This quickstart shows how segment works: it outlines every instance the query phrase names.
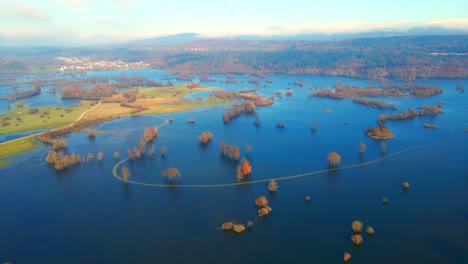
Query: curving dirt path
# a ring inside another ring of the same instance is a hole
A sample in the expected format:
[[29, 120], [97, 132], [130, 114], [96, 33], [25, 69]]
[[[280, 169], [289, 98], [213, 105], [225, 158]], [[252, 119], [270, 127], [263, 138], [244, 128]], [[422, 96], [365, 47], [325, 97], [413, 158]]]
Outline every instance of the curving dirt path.
[[[221, 184], [162, 184], [142, 182], [134, 180], [127, 180], [127, 184], [128, 183], [145, 186], [156, 187], [183, 188], [219, 188], [254, 184], [268, 182], [271, 180], [279, 181], [300, 178], [327, 172], [334, 171], [349, 169], [359, 167], [366, 166], [385, 160], [412, 150], [424, 147], [426, 145], [419, 145], [404, 149], [377, 159], [372, 160], [367, 162], [358, 164], [315, 171], [307, 172], [299, 174], [273, 178], [242, 182], [237, 182]], [[118, 174], [117, 171], [121, 164], [122, 164], [130, 158], [127, 158], [120, 161], [113, 167], [112, 172], [114, 177], [119, 180], [124, 181]], [[167, 124], [168, 120], [163, 118], [157, 117], [165, 121], [164, 123], [158, 126], [158, 128], [163, 126]]]
[[[68, 125], [50, 130], [53, 131], [67, 127], [69, 127], [73, 125], [77, 122], [81, 120], [85, 114], [93, 110], [99, 106], [101, 105], [101, 101], [99, 101], [98, 104], [91, 108], [83, 112], [75, 121]], [[0, 146], [6, 144], [21, 140], [34, 137], [39, 135], [43, 133], [44, 132], [38, 132], [40, 133], [31, 134], [27, 136], [22, 137], [12, 140], [0, 143]]]

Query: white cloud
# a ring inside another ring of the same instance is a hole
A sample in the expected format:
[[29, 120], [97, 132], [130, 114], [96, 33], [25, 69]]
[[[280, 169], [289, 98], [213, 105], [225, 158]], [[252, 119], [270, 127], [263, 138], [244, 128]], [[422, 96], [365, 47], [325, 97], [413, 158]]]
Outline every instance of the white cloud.
[[80, 8], [86, 6], [88, 4], [88, 0], [54, 0], [55, 2], [59, 2], [64, 4], [72, 8]]
[[134, 6], [134, 5], [138, 4], [139, 0], [111, 0], [115, 3], [124, 7]]
[[19, 20], [30, 20], [43, 21], [49, 19], [49, 14], [45, 11], [40, 8], [25, 2], [18, 1], [13, 4], [9, 5], [4, 5], [0, 6], [0, 15], [7, 16], [7, 17]]
[[107, 17], [109, 18], [98, 18], [96, 21], [97, 23], [102, 25], [111, 26], [111, 27], [120, 25], [120, 20], [118, 19], [111, 18]]
[[34, 27], [11, 27], [13, 28], [8, 28], [1, 30], [1, 34], [9, 38], [16, 38], [21, 39], [26, 38], [43, 37], [46, 33], [43, 29]]

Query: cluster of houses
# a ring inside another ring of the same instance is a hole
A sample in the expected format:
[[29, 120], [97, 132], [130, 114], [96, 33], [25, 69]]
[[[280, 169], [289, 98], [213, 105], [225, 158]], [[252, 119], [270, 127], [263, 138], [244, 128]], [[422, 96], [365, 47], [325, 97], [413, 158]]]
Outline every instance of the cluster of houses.
[[54, 59], [64, 62], [65, 65], [60, 65], [57, 69], [61, 71], [72, 70], [109, 70], [116, 69], [139, 68], [149, 68], [150, 66], [149, 64], [141, 61], [137, 62], [125, 62], [121, 60], [109, 61], [92, 61], [90, 57], [76, 58], [78, 57], [57, 57]]

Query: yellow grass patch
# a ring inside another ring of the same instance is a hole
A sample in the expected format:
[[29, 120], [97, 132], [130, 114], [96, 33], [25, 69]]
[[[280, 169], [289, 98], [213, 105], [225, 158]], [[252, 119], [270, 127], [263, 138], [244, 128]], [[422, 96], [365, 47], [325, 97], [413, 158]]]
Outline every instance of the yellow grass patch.
[[39, 148], [39, 144], [38, 144], [34, 141], [33, 137], [27, 137], [29, 138], [25, 138], [4, 143], [3, 142], [0, 146], [0, 167], [4, 166], [8, 164], [13, 161], [12, 156], [17, 155], [23, 153], [27, 151], [32, 151]]

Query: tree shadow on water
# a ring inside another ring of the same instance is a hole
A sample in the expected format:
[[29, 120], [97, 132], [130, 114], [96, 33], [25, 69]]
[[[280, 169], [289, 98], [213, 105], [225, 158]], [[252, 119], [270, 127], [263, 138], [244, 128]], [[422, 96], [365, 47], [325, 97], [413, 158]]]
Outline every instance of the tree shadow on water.
[[363, 153], [360, 153], [358, 157], [359, 163], [364, 163], [365, 161]]
[[332, 176], [338, 176], [339, 174], [339, 170], [340, 170], [338, 166], [334, 165], [332, 165], [328, 164], [326, 170], [327, 168], [327, 175]]
[[337, 179], [339, 175], [339, 167], [335, 165], [335, 166], [329, 164], [327, 167], [327, 172], [328, 178], [333, 184], [336, 183]]
[[122, 189], [123, 196], [127, 199], [132, 198], [132, 192], [130, 186], [130, 184], [126, 183], [124, 183]]

